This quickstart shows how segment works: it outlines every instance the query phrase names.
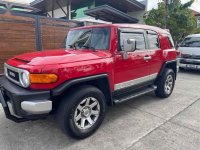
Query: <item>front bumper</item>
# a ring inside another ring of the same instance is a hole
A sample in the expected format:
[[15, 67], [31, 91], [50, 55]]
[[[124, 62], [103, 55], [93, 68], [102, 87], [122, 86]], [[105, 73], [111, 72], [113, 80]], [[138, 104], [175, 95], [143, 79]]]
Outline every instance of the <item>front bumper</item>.
[[26, 121], [31, 120], [41, 119], [45, 117], [51, 112], [52, 108], [52, 101], [50, 100], [51, 96], [50, 95], [50, 91], [32, 91], [24, 89], [12, 83], [3, 76], [4, 77], [0, 77], [0, 101], [3, 107], [5, 114], [7, 118], [16, 122], [22, 122]]
[[196, 59], [181, 58], [179, 58], [178, 61], [178, 65], [180, 68], [189, 69], [200, 70], [200, 60]]

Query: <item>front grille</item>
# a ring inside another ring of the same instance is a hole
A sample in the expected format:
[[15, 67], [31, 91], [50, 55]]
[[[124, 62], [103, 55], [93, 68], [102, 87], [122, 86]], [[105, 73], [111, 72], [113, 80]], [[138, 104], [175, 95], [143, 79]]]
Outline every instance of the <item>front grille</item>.
[[18, 82], [20, 81], [19, 77], [19, 73], [15, 71], [8, 69], [7, 68], [7, 73], [9, 77]]
[[20, 73], [22, 73], [22, 70], [18, 68], [13, 67], [7, 64], [4, 64], [4, 69], [6, 77], [11, 81], [20, 86], [22, 86], [20, 80]]
[[200, 65], [200, 61], [193, 60], [189, 59], [191, 60], [183, 59], [179, 61], [181, 62], [179, 63], [184, 64], [189, 64]]
[[182, 54], [182, 58], [193, 59], [199, 59], [200, 61], [200, 55], [194, 55], [186, 54]]

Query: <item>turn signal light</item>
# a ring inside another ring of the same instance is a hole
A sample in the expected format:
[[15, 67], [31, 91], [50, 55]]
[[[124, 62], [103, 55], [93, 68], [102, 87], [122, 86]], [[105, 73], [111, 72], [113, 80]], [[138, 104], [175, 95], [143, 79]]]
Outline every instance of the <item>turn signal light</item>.
[[58, 80], [58, 76], [55, 74], [31, 74], [29, 75], [30, 79], [30, 82], [33, 83], [37, 84], [44, 83], [48, 84], [49, 83], [54, 83]]

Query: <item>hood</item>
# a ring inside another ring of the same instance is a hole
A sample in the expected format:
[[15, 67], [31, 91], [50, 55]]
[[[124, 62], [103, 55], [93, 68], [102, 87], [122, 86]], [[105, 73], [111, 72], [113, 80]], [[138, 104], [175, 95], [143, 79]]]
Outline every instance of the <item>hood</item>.
[[104, 58], [109, 57], [112, 55], [107, 51], [100, 51], [94, 52], [91, 50], [68, 50], [62, 49], [60, 50], [52, 50], [36, 52], [23, 54], [15, 57], [13, 58], [14, 60], [23, 62], [33, 66], [41, 65], [45, 65], [60, 64], [77, 62], [91, 60]]
[[182, 54], [195, 55], [200, 55], [200, 47], [179, 47], [178, 49]]

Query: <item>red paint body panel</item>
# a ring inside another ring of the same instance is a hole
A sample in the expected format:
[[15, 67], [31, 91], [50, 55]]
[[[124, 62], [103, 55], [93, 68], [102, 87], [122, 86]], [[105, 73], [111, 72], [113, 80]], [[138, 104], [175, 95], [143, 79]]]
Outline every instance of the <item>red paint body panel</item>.
[[[176, 49], [169, 49], [169, 43], [165, 35], [169, 32], [156, 27], [147, 26], [143, 25], [99, 25], [97, 26], [76, 28], [71, 30], [100, 27], [110, 27], [111, 29], [110, 48], [107, 50], [99, 50], [95, 52], [86, 49], [80, 50], [68, 50], [62, 49], [58, 50], [46, 51], [30, 53], [17, 56], [7, 61], [8, 64], [12, 66], [28, 70], [31, 73], [52, 73], [57, 74], [59, 78], [57, 82], [52, 84], [32, 84], [29, 89], [38, 90], [49, 90], [55, 88], [63, 83], [73, 79], [90, 76], [101, 74], [108, 74], [110, 83], [111, 91], [114, 91], [114, 85], [118, 83], [124, 82], [142, 77], [151, 74], [159, 72], [161, 68], [165, 61], [170, 60], [175, 60], [177, 56], [176, 55]], [[142, 51], [129, 52], [128, 60], [123, 60], [122, 55], [118, 50], [118, 28], [121, 27], [143, 29], [150, 29], [156, 31], [159, 35], [161, 47], [162, 48], [155, 51], [148, 50]], [[152, 56], [152, 60], [148, 62], [145, 61], [143, 57], [147, 55]]]
[[149, 65], [144, 59], [144, 58], [147, 54], [147, 50], [142, 51], [140, 50], [141, 51], [129, 52], [128, 53], [128, 59], [126, 60], [123, 59], [121, 54], [119, 53], [118, 52], [115, 56], [115, 71], [114, 69], [115, 77], [115, 84], [122, 83], [120, 82], [125, 82], [131, 80], [132, 80], [143, 77], [144, 76], [148, 76], [149, 74]]

